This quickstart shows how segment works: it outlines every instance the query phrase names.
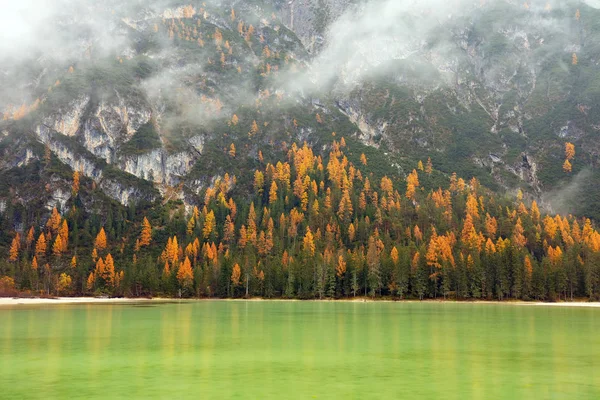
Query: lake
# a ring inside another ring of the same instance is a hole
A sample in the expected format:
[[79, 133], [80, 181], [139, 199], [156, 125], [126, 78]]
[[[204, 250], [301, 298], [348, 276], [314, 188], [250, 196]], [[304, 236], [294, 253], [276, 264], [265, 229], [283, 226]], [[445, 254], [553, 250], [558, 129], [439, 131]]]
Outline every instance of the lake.
[[600, 399], [600, 309], [485, 304], [425, 303], [272, 302], [201, 301], [165, 303], [25, 306], [0, 308], [0, 399], [94, 398], [200, 399]]

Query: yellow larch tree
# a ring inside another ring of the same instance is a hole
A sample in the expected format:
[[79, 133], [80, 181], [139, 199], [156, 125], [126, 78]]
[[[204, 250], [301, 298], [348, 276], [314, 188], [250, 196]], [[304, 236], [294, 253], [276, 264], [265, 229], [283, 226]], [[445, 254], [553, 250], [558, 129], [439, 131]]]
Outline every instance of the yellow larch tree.
[[146, 216], [144, 218], [142, 224], [142, 228], [139, 239], [139, 243], [140, 247], [149, 246], [152, 240], [152, 228], [150, 223]]
[[88, 291], [92, 291], [94, 287], [95, 283], [95, 276], [94, 272], [90, 272], [86, 282], [86, 287]]
[[338, 259], [336, 267], [336, 274], [338, 278], [342, 278], [345, 273], [347, 269], [347, 263], [343, 255], [341, 253], [338, 257]]
[[251, 126], [251, 127], [250, 131], [248, 135], [250, 136], [254, 136], [255, 135], [259, 132], [259, 128], [257, 123], [256, 120], [254, 120]]
[[430, 176], [433, 171], [433, 167], [432, 162], [430, 156], [427, 161], [426, 167], [425, 168], [425, 172]]
[[216, 224], [216, 220], [214, 212], [212, 210], [206, 215], [203, 228], [203, 235], [205, 239], [208, 239], [213, 231], [215, 230]]
[[240, 266], [237, 262], [233, 267], [231, 277], [231, 281], [234, 287], [236, 287], [240, 285], [241, 274], [241, 270]]
[[191, 287], [193, 283], [193, 272], [191, 266], [191, 262], [187, 256], [184, 261], [179, 268], [176, 276], [179, 283], [182, 287]]
[[36, 241], [35, 253], [36, 255], [41, 256], [45, 255], [45, 254], [47, 250], [47, 246], [46, 239], [44, 233], [41, 233], [38, 238], [37, 243]]
[[106, 249], [107, 245], [107, 239], [105, 231], [103, 227], [102, 227], [96, 237], [94, 248], [101, 252]]
[[522, 222], [520, 218], [518, 218], [515, 226], [513, 231], [513, 235], [511, 240], [514, 245], [520, 248], [521, 248], [525, 247], [527, 243], [527, 239], [524, 235], [524, 230], [522, 224]]
[[52, 253], [53, 251], [54, 256], [59, 257], [61, 256], [63, 249], [63, 245], [61, 236], [59, 233], [56, 238], [54, 244], [52, 248]]
[[73, 195], [75, 196], [79, 193], [80, 187], [80, 176], [78, 171], [74, 171], [73, 175], [72, 190]]
[[67, 252], [68, 248], [69, 240], [69, 231], [68, 224], [66, 220], [63, 220], [61, 227], [59, 231], [59, 235], [61, 236], [62, 246], [63, 246], [61, 250], [63, 253]]
[[314, 241], [314, 237], [311, 231], [310, 227], [307, 227], [307, 230], [303, 240], [303, 246], [304, 250], [308, 255], [313, 256], [314, 256], [316, 248]]
[[33, 225], [29, 230], [26, 237], [26, 245], [29, 250], [31, 246], [35, 240], [35, 231]]
[[419, 187], [420, 183], [419, 184], [418, 174], [416, 170], [413, 170], [408, 176], [406, 180], [407, 184], [406, 195], [407, 199], [414, 200], [416, 193], [416, 188]]
[[276, 202], [278, 198], [278, 187], [275, 181], [273, 181], [270, 188], [269, 195], [269, 204], [272, 204]]
[[575, 157], [576, 151], [575, 153], [575, 148], [574, 144], [573, 144], [569, 142], [565, 143], [565, 156], [567, 160], [571, 160]]
[[19, 254], [20, 243], [19, 240], [19, 235], [17, 232], [17, 235], [12, 240], [9, 252], [9, 261], [13, 262], [17, 261]]
[[360, 157], [360, 162], [365, 166], [367, 166], [368, 163], [366, 155], [363, 152]]
[[54, 207], [52, 211], [51, 217], [49, 219], [46, 225], [47, 228], [54, 234], [56, 234], [59, 230], [62, 219], [56, 207]]
[[102, 277], [106, 284], [110, 287], [115, 287], [115, 271], [114, 260], [110, 252], [106, 257], [104, 263], [104, 268], [102, 272]]

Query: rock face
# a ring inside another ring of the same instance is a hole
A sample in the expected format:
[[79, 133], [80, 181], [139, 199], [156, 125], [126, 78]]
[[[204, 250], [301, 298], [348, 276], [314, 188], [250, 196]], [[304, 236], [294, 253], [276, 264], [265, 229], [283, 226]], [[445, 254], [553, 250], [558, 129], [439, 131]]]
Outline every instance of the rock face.
[[[336, 19], [355, 8], [366, 7], [364, 1], [348, 0], [217, 0], [192, 8], [170, 0], [151, 2], [135, 8], [112, 0], [101, 6], [91, 5], [92, 12], [104, 12], [110, 23], [104, 27], [114, 41], [108, 49], [96, 49], [103, 43], [85, 28], [68, 53], [71, 66], [37, 58], [39, 68], [21, 88], [35, 87], [40, 99], [26, 126], [0, 124], [0, 143], [24, 132], [35, 138], [8, 151], [0, 146], [0, 172], [15, 168], [26, 169], [44, 161], [44, 145], [64, 164], [91, 179], [107, 196], [124, 204], [165, 196], [186, 199], [190, 192], [196, 195], [227, 167], [246, 168], [238, 162], [256, 159], [259, 150], [273, 150], [283, 143], [310, 141], [320, 134], [318, 126], [310, 125], [318, 111], [332, 124], [328, 128], [355, 136], [364, 144], [408, 162], [430, 158], [441, 173], [478, 177], [486, 186], [511, 191], [518, 187], [537, 197], [569, 181], [562, 171], [565, 140], [576, 143], [577, 152], [573, 175], [588, 167], [594, 170], [600, 145], [596, 138], [600, 125], [600, 81], [596, 73], [600, 52], [591, 44], [600, 40], [600, 28], [591, 22], [600, 12], [586, 7], [580, 22], [573, 22], [570, 1], [557, 13], [532, 4], [531, 10], [515, 1], [469, 2], [470, 12], [445, 14], [425, 36], [409, 39], [391, 36], [378, 38], [376, 46], [360, 43], [358, 66], [344, 65], [324, 94], [288, 94], [280, 81], [289, 79], [285, 69], [306, 71], [306, 81], [318, 81], [320, 72], [311, 61], [328, 52]], [[235, 161], [226, 157], [229, 145], [237, 140], [244, 142]], [[59, 25], [76, 31], [83, 18], [62, 18]], [[47, 204], [63, 203], [69, 191], [61, 187]], [[264, 137], [247, 135], [254, 119]], [[430, 11], [405, 17], [419, 22]], [[239, 113], [239, 124], [231, 122], [233, 113]], [[311, 142], [325, 151], [323, 141]], [[567, 27], [556, 35], [556, 25]], [[0, 83], [9, 83], [2, 74]]]
[[194, 164], [195, 160], [191, 154], [186, 152], [169, 155], [160, 148], [149, 153], [136, 156], [132, 156], [124, 157], [121, 161], [120, 168], [126, 172], [136, 176], [139, 178], [159, 184], [164, 184], [172, 186], [176, 185], [182, 177], [188, 174]]
[[316, 51], [325, 40], [326, 31], [328, 24], [344, 13], [354, 2], [350, 0], [289, 0], [280, 8], [280, 15], [281, 19], [289, 29], [295, 32], [298, 37], [309, 51]]

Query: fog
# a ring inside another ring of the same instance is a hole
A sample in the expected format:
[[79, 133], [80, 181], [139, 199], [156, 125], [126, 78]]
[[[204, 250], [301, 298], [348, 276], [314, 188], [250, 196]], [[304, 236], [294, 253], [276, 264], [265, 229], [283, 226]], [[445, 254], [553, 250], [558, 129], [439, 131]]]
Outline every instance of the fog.
[[[388, 75], [398, 67], [393, 63], [402, 60], [408, 63], [421, 83], [438, 85], [448, 83], [465, 53], [453, 36], [457, 30], [469, 25], [482, 8], [489, 7], [492, 2], [484, 0], [370, 0], [348, 7], [343, 14], [330, 16], [331, 22], [324, 35], [322, 49], [309, 60], [303, 73], [281, 70], [278, 86], [290, 92], [296, 91], [316, 96], [335, 90], [349, 91], [367, 79]], [[22, 99], [27, 98], [27, 88], [32, 84], [15, 78], [15, 71], [24, 63], [39, 67], [40, 71], [55, 62], [62, 68], [85, 58], [87, 53], [92, 49], [96, 58], [117, 54], [130, 55], [133, 45], [131, 37], [125, 33], [121, 22], [125, 17], [142, 24], [157, 20], [168, 6], [176, 9], [186, 4], [182, 1], [158, 0], [149, 1], [133, 0], [94, 2], [90, 0], [23, 0], [5, 5], [0, 16], [0, 33], [4, 39], [0, 43], [0, 70], [5, 74], [2, 91], [4, 98], [15, 98], [15, 90]], [[526, 1], [530, 13], [541, 16], [537, 23], [547, 31], [563, 34], [568, 29], [568, 23], [550, 16], [548, 10], [563, 7], [565, 1]], [[176, 75], [173, 71], [164, 71], [165, 76], [152, 77], [153, 81], [143, 85], [143, 89], [150, 89], [153, 97], [158, 87], [165, 96]], [[246, 92], [237, 96], [237, 103], [253, 103], [256, 94]], [[522, 1], [500, 0], [494, 4], [508, 4], [512, 7], [524, 8]], [[498, 25], [513, 29], [512, 21], [497, 21]], [[241, 1], [224, 1], [223, 7], [238, 6]], [[600, 0], [586, 0], [587, 5], [599, 7]], [[200, 72], [205, 67], [201, 62], [194, 67]], [[169, 51], [170, 43], [162, 43], [165, 52]], [[252, 85], [241, 85], [247, 89]], [[215, 0], [207, 2], [216, 5]]]
[[[349, 9], [333, 21], [325, 34], [324, 47], [316, 56], [303, 76], [290, 81], [286, 75], [283, 80], [289, 89], [305, 92], [319, 92], [322, 88], [349, 91], [366, 80], [383, 76], [387, 77], [398, 68], [394, 61], [404, 60], [415, 72], [410, 78], [418, 78], [422, 83], [439, 85], [449, 83], [460, 61], [467, 56], [467, 49], [455, 37], [460, 31], [473, 26], [473, 22], [487, 9], [502, 5], [524, 11], [527, 3], [527, 12], [539, 31], [551, 35], [564, 36], [569, 30], [575, 16], [555, 16], [553, 12], [567, 6], [565, 1], [507, 1], [439, 0], [372, 0]], [[484, 27], [491, 32], [501, 29], [509, 31], [519, 27], [519, 21], [512, 20], [513, 16], [495, 13], [494, 25]], [[600, 0], [589, 0], [589, 3], [600, 3]]]

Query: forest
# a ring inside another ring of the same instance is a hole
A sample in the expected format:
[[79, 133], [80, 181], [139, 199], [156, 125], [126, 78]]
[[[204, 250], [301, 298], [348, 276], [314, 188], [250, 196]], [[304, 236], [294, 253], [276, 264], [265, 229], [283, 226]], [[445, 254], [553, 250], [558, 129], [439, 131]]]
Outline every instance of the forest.
[[[104, 214], [86, 212], [79, 195], [81, 188], [96, 185], [75, 171], [72, 176], [72, 197], [61, 211], [55, 207], [47, 217], [42, 210], [8, 204], [0, 217], [6, 251], [0, 262], [0, 295], [91, 296], [162, 296], [166, 297], [339, 299], [360, 296], [396, 299], [464, 299], [561, 301], [579, 299], [597, 299], [600, 295], [600, 235], [589, 219], [541, 213], [536, 201], [527, 201], [521, 192], [511, 198], [498, 196], [481, 185], [477, 179], [465, 180], [455, 174], [447, 176], [436, 171], [430, 159], [419, 163], [404, 180], [378, 177], [367, 167], [376, 162], [362, 153], [353, 164], [345, 154], [346, 140], [334, 136], [323, 155], [316, 155], [308, 144], [286, 146], [287, 158], [268, 162], [259, 151], [252, 182], [239, 182], [236, 176], [225, 174], [204, 190], [197, 206], [171, 201], [152, 206], [132, 206]], [[568, 174], [576, 152], [570, 143], [566, 143], [564, 172]], [[434, 182], [435, 173], [445, 179], [443, 187], [426, 190], [422, 182]], [[234, 144], [223, 150], [223, 157], [236, 158], [236, 148]]]

